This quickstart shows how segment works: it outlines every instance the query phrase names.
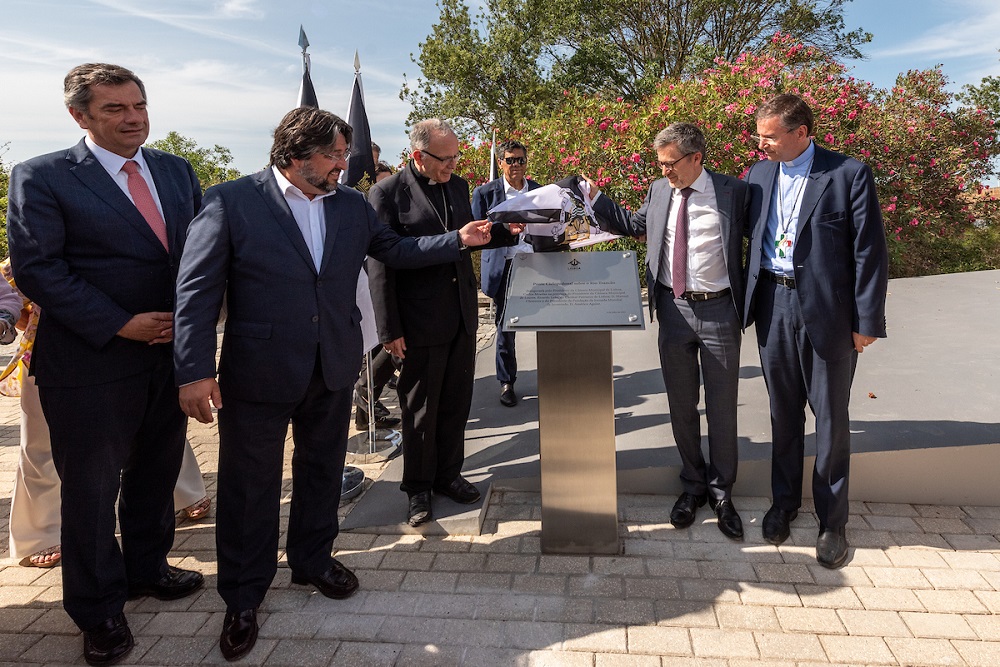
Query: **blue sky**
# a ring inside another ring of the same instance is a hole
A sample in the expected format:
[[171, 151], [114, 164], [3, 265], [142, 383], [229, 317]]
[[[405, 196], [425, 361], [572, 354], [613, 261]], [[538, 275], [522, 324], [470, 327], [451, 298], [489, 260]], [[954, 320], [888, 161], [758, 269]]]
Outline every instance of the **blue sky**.
[[[388, 156], [397, 156], [407, 143], [404, 123], [409, 107], [397, 98], [405, 73], [412, 82], [420, 73], [410, 59], [438, 16], [434, 0], [283, 0], [4, 0], [0, 25], [0, 91], [4, 91], [0, 117], [0, 143], [10, 142], [3, 160], [15, 162], [72, 145], [83, 135], [62, 105], [62, 78], [73, 65], [90, 61], [116, 62], [132, 69], [146, 82], [153, 140], [173, 129], [205, 146], [220, 144], [232, 149], [237, 167], [247, 173], [266, 164], [272, 128], [295, 103], [302, 70], [297, 34], [301, 23], [309, 36], [313, 78], [321, 106], [345, 116], [353, 79], [353, 54], [358, 49], [372, 134]], [[994, 0], [854, 0], [845, 18], [849, 27], [862, 26], [876, 37], [867, 48], [869, 60], [853, 63], [856, 75], [883, 87], [891, 86], [898, 72], [942, 63], [956, 90], [989, 74], [1000, 75], [1000, 4]]]

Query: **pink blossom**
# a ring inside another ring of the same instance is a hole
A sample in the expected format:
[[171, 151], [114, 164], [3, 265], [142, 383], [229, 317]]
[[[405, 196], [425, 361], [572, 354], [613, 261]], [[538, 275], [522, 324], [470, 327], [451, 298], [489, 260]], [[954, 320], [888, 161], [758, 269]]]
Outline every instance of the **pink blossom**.
[[829, 144], [835, 143], [835, 139], [832, 133], [827, 133], [824, 138], [824, 141]]
[[642, 160], [642, 156], [638, 153], [633, 153], [631, 157], [632, 162], [635, 163], [640, 163]]
[[589, 116], [586, 120], [586, 125], [588, 126], [592, 126], [595, 122], [594, 118], [590, 117]]
[[602, 121], [599, 125], [599, 129], [603, 131], [608, 129], [608, 124], [606, 121]]

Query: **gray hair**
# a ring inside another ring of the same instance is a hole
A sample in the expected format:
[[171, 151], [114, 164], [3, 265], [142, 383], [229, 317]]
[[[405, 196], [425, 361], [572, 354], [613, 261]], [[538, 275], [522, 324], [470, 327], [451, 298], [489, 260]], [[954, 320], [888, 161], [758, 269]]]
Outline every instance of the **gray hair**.
[[440, 135], [455, 134], [454, 130], [444, 119], [432, 118], [417, 122], [411, 129], [409, 134], [411, 151], [424, 150], [428, 147], [434, 135]]
[[671, 124], [659, 132], [656, 136], [653, 143], [654, 149], [657, 150], [672, 144], [676, 144], [679, 151], [685, 154], [700, 152], [704, 157], [706, 150], [706, 139], [700, 128], [691, 123], [680, 122]]
[[144, 84], [132, 71], [118, 65], [103, 63], [88, 63], [73, 67], [64, 79], [64, 102], [67, 108], [74, 109], [85, 114], [89, 113], [89, 105], [92, 98], [92, 87], [96, 85], [108, 85], [117, 86], [132, 82], [138, 86], [144, 100], [146, 99]]

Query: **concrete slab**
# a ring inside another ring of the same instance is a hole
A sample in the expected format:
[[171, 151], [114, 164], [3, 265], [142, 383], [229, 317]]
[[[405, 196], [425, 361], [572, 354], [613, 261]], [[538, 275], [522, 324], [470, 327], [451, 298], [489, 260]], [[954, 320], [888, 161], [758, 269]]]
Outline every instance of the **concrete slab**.
[[[888, 502], [1000, 505], [1000, 488], [994, 483], [1000, 449], [1000, 271], [890, 280], [887, 308], [888, 336], [861, 354], [852, 393], [852, 499]], [[657, 325], [654, 321], [644, 331], [613, 334], [617, 466], [619, 493], [679, 493], [678, 457], [673, 439], [656, 348]], [[521, 400], [513, 409], [499, 404], [492, 346], [478, 354], [473, 405], [467, 434], [465, 475], [475, 482], [491, 482], [510, 489], [539, 490], [537, 385], [535, 335], [522, 333], [517, 338], [519, 369], [516, 389]], [[753, 327], [743, 339], [739, 409], [740, 474], [735, 494], [769, 497], [770, 416]], [[405, 515], [405, 496], [397, 489], [403, 467], [400, 460], [393, 461], [351, 514], [344, 527], [382, 526], [390, 515], [396, 523]], [[807, 457], [815, 451], [811, 434], [806, 443]], [[807, 434], [813, 433], [812, 419], [807, 415]], [[583, 355], [585, 351], [567, 350], [567, 354]]]

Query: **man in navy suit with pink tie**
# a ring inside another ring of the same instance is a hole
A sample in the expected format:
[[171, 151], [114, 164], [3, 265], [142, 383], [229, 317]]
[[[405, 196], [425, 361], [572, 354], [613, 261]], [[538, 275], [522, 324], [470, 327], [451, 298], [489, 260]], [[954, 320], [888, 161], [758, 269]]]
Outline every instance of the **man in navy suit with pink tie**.
[[[11, 262], [19, 288], [41, 308], [31, 367], [51, 437], [53, 459], [62, 484], [63, 605], [84, 635], [84, 658], [92, 665], [110, 664], [123, 659], [135, 644], [122, 609], [127, 598], [143, 595], [172, 599], [186, 596], [202, 586], [202, 574], [169, 566], [166, 560], [174, 535], [173, 489], [182, 461], [186, 419], [178, 404], [172, 361], [174, 283], [188, 225], [201, 206], [201, 189], [190, 164], [177, 156], [141, 147], [149, 133], [144, 84], [134, 73], [114, 64], [83, 64], [70, 71], [64, 81], [65, 103], [72, 117], [88, 135], [73, 148], [37, 157], [14, 167], [11, 175], [8, 218]], [[121, 547], [116, 538], [116, 522], [121, 528]]]

